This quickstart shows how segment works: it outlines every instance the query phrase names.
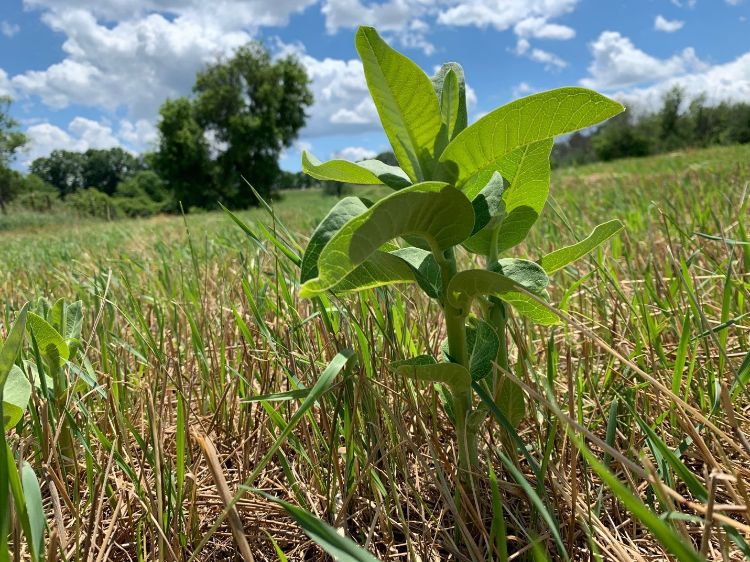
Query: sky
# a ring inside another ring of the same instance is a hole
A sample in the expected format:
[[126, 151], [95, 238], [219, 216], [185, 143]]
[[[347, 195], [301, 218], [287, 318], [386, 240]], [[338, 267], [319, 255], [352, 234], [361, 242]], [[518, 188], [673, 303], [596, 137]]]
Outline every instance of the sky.
[[442, 62], [453, 60], [463, 64], [467, 78], [470, 121], [515, 98], [556, 87], [578, 85], [596, 89], [624, 102], [634, 112], [656, 107], [664, 93], [678, 83], [690, 96], [705, 95], [709, 104], [731, 99], [750, 101], [750, 0], [139, 0], [0, 0], [0, 94], [14, 98], [11, 112], [31, 140], [15, 165], [20, 168], [56, 149], [79, 150], [120, 146], [137, 154], [155, 147], [158, 109], [166, 99], [190, 94], [196, 72], [251, 40], [261, 40], [275, 56], [294, 53], [306, 66], [315, 100], [298, 141], [281, 155], [282, 168], [299, 170], [301, 150], [311, 150], [320, 160], [337, 157], [355, 160], [370, 157], [388, 147], [368, 92], [353, 40], [357, 24], [374, 25], [392, 46], [410, 56], [430, 75]]

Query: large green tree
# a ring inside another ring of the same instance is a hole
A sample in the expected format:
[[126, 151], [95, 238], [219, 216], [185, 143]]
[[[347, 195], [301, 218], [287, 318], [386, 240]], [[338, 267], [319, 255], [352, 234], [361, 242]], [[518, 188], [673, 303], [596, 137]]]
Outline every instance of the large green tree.
[[27, 142], [27, 137], [17, 129], [18, 125], [17, 121], [11, 117], [9, 111], [12, 100], [6, 96], [0, 96], [0, 210], [5, 214], [7, 202], [15, 196], [19, 186], [18, 174], [8, 168], [18, 152]]
[[193, 100], [170, 100], [161, 109], [159, 152], [155, 159], [159, 171], [185, 206], [214, 206], [217, 201], [237, 208], [252, 204], [254, 200], [243, 178], [252, 184], [263, 195], [278, 183], [280, 171], [278, 161], [281, 151], [290, 146], [305, 123], [306, 109], [313, 101], [308, 78], [303, 67], [292, 55], [274, 60], [261, 43], [252, 43], [237, 50], [231, 58], [210, 65], [197, 75]]
[[151, 163], [155, 170], [167, 184], [174, 195], [175, 200], [182, 203], [185, 210], [194, 207], [209, 208], [215, 206], [221, 195], [215, 187], [213, 172], [213, 165], [204, 131], [194, 117], [193, 103], [188, 98], [179, 98], [174, 100], [169, 100], [162, 105], [158, 125], [160, 139], [158, 149], [151, 157]]

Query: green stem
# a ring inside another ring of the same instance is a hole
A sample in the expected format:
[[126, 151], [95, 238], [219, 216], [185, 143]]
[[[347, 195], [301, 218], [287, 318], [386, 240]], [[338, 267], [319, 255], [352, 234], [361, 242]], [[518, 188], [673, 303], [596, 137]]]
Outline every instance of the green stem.
[[469, 421], [472, 405], [471, 392], [468, 390], [453, 393], [457, 440], [459, 467], [459, 479], [467, 492], [471, 491], [471, 476], [473, 465], [472, 459], [476, 458], [476, 434], [469, 426]]

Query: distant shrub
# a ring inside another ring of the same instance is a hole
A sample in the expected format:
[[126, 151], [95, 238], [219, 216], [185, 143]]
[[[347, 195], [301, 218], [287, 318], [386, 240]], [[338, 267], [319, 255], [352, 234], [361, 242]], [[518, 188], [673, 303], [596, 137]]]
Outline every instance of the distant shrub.
[[92, 217], [110, 220], [115, 219], [119, 215], [117, 205], [110, 196], [94, 188], [89, 188], [77, 191], [67, 196], [64, 203], [74, 212], [80, 216], [85, 217]]
[[173, 197], [165, 182], [154, 171], [146, 170], [138, 172], [118, 185], [113, 200], [123, 215], [131, 217], [141, 217], [150, 216], [162, 212], [174, 210], [175, 206]]

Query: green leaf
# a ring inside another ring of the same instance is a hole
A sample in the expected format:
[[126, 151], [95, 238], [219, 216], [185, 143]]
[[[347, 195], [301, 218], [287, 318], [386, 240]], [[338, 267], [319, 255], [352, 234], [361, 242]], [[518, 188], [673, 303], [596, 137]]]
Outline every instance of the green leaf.
[[32, 560], [38, 560], [42, 559], [43, 546], [44, 540], [44, 532], [46, 525], [46, 520], [43, 507], [41, 492], [38, 480], [31, 465], [27, 462], [23, 462], [22, 475], [23, 493], [26, 505], [26, 511], [29, 523], [31, 536], [26, 538], [32, 547]]
[[358, 266], [342, 280], [330, 289], [337, 294], [343, 294], [356, 292], [387, 285], [406, 283], [412, 283], [416, 281], [413, 269], [402, 259], [395, 255], [381, 251], [375, 251], [365, 262]]
[[449, 143], [439, 159], [441, 177], [460, 188], [478, 172], [497, 166], [503, 157], [519, 147], [593, 125], [616, 115], [625, 109], [622, 105], [596, 92], [582, 88], [568, 87], [537, 94], [512, 102], [493, 111], [468, 127]]
[[491, 271], [474, 269], [458, 272], [451, 280], [447, 289], [447, 297], [455, 307], [468, 311], [472, 300], [480, 295], [496, 296], [514, 307], [518, 313], [540, 324], [547, 325], [553, 325], [560, 322], [558, 316], [519, 289], [524, 289], [519, 283], [499, 273]]
[[437, 96], [429, 77], [411, 60], [389, 47], [372, 27], [360, 27], [357, 32], [355, 44], [363, 64], [366, 80], [384, 129], [397, 159], [409, 178], [416, 182], [431, 178], [435, 165], [435, 144], [440, 132], [442, 121]]
[[481, 380], [492, 373], [493, 367], [493, 363], [496, 359], [499, 351], [500, 343], [497, 333], [493, 327], [488, 323], [475, 317], [469, 319], [466, 331], [467, 342], [467, 346], [469, 350], [469, 369], [472, 381], [477, 381]]
[[649, 529], [659, 543], [675, 556], [680, 562], [704, 562], [704, 558], [692, 548], [676, 533], [674, 529], [662, 520], [646, 505], [614, 476], [607, 467], [602, 464], [577, 435], [570, 433], [571, 438], [587, 462], [600, 477], [609, 490], [618, 498], [629, 512], [642, 524]]
[[481, 172], [462, 189], [471, 200], [475, 196], [497, 168], [509, 184], [503, 192], [503, 201], [505, 205], [505, 215], [479, 232], [463, 244], [469, 251], [483, 255], [490, 255], [493, 238], [496, 245], [495, 252], [502, 252], [522, 242], [544, 207], [549, 193], [550, 171], [549, 158], [553, 143], [553, 139], [547, 139], [518, 148], [504, 157], [495, 166]]
[[447, 130], [447, 141], [451, 140], [459, 133], [466, 128], [468, 121], [465, 80], [463, 68], [459, 63], [449, 62], [442, 65], [435, 75], [431, 79], [438, 98], [440, 102], [441, 115], [443, 123]]
[[318, 275], [318, 259], [322, 250], [334, 235], [351, 219], [365, 212], [369, 206], [358, 197], [345, 197], [336, 203], [320, 223], [313, 233], [304, 254], [301, 265], [300, 281], [304, 283]]
[[600, 245], [623, 229], [624, 225], [617, 219], [598, 225], [587, 238], [573, 245], [561, 248], [548, 254], [540, 259], [539, 263], [548, 274], [555, 272], [582, 257]]
[[511, 425], [516, 429], [525, 416], [525, 396], [522, 388], [506, 377], [502, 377], [500, 384], [500, 390], [498, 396], [498, 407]]
[[390, 252], [391, 254], [400, 258], [406, 262], [412, 269], [416, 281], [429, 297], [437, 299], [440, 294], [442, 286], [442, 280], [440, 268], [432, 253], [423, 249], [414, 247], [407, 247]]
[[7, 378], [2, 396], [3, 404], [3, 425], [5, 431], [9, 430], [19, 422], [27, 408], [32, 389], [31, 384], [26, 377], [24, 373], [17, 365], [13, 365]]
[[255, 493], [283, 507], [287, 512], [302, 528], [306, 534], [328, 554], [339, 562], [379, 562], [374, 556], [347, 537], [339, 534], [335, 528], [305, 510], [258, 489], [250, 489]]
[[413, 358], [392, 363], [391, 368], [395, 371], [397, 375], [408, 377], [417, 380], [442, 383], [448, 386], [455, 391], [469, 391], [471, 384], [471, 376], [468, 370], [460, 364], [447, 362], [437, 363], [433, 357], [424, 355]]
[[0, 394], [1, 394], [14, 363], [23, 343], [25, 329], [28, 316], [28, 302], [22, 309], [15, 322], [6, 340], [0, 349]]
[[69, 349], [67, 344], [58, 331], [53, 328], [46, 320], [35, 314], [29, 311], [27, 326], [27, 330], [34, 333], [39, 348], [45, 360], [50, 366], [59, 367], [69, 358]]
[[[472, 201], [472, 205], [475, 213], [475, 222], [472, 237], [486, 227], [490, 228], [501, 223], [506, 214], [506, 205], [502, 195], [505, 189], [503, 177], [499, 172], [492, 172], [490, 178], [482, 189]], [[471, 243], [471, 238], [465, 242]]]
[[499, 273], [511, 279], [523, 287], [530, 292], [543, 297], [547, 296], [546, 289], [549, 283], [549, 279], [544, 269], [536, 263], [531, 261], [517, 258], [503, 258], [490, 265], [489, 270]]
[[368, 160], [356, 163], [344, 160], [333, 160], [322, 163], [310, 153], [303, 151], [302, 158], [302, 168], [305, 173], [317, 179], [362, 185], [387, 185], [395, 189], [400, 189], [411, 184], [410, 179], [402, 169], [396, 166], [390, 166], [377, 160]]
[[414, 235], [424, 239], [434, 251], [442, 251], [459, 243], [467, 238], [471, 232], [473, 224], [473, 210], [468, 199], [457, 190], [440, 182], [424, 182], [401, 190], [379, 201], [361, 214], [350, 220], [333, 235], [318, 256], [318, 276], [305, 282], [301, 289], [300, 296], [307, 298], [333, 288], [387, 242], [401, 236]]

